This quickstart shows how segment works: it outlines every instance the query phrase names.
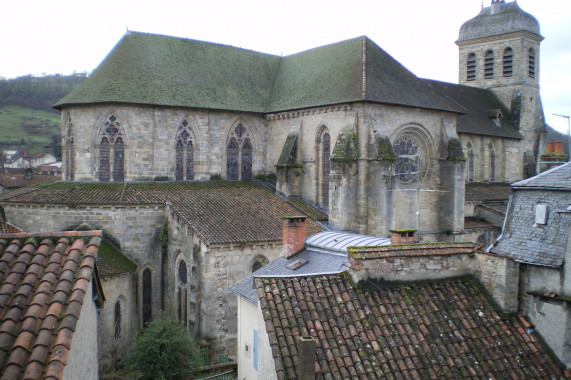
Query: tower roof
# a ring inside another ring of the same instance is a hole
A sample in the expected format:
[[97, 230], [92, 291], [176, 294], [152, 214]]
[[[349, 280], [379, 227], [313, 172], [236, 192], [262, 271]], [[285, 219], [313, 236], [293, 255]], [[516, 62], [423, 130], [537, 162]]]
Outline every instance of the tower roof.
[[516, 1], [509, 3], [502, 1], [494, 1], [491, 6], [482, 8], [481, 12], [475, 17], [467, 21], [461, 26], [459, 34], [458, 42], [510, 33], [523, 31], [531, 33], [541, 37], [539, 23], [535, 17], [524, 11], [520, 8]]

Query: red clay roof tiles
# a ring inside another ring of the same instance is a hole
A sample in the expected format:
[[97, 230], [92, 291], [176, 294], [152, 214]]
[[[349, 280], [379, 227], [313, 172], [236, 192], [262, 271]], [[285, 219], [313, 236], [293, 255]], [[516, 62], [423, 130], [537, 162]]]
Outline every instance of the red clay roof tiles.
[[[101, 239], [101, 231], [81, 232], [72, 232], [33, 234], [26, 233], [0, 234], [0, 379], [47, 378], [61, 379], [71, 345], [74, 331], [80, 314], [82, 303], [92, 301], [85, 298], [89, 283], [93, 278], [95, 270], [94, 264]], [[95, 293], [100, 291], [99, 287], [95, 286]]]
[[524, 330], [530, 326], [524, 318], [501, 318], [473, 278], [460, 278], [430, 282], [393, 284], [367, 283], [354, 284], [345, 274], [280, 278], [256, 278], [256, 287], [279, 380], [297, 378], [296, 370], [299, 360], [296, 342], [300, 335], [312, 335], [317, 341], [315, 370], [317, 379], [330, 379], [351, 377], [372, 379], [387, 378], [439, 379], [448, 378], [545, 378], [562, 376], [560, 370], [539, 341]]

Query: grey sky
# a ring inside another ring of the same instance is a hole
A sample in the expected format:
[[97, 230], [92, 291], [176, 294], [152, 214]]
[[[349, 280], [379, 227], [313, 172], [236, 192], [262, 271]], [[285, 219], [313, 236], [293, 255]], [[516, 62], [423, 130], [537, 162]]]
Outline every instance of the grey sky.
[[[365, 34], [419, 77], [458, 83], [458, 50], [455, 44], [461, 24], [479, 13], [482, 5], [482, 0], [358, 0], [351, 2], [335, 0], [290, 0], [286, 1], [250, 0], [239, 2], [227, 0], [161, 0], [101, 0], [97, 1], [65, 0], [21, 0], [0, 2], [0, 77], [10, 78], [28, 74], [69, 74], [73, 72], [91, 72], [128, 30], [162, 34], [220, 43], [278, 55], [286, 55]], [[545, 38], [541, 46], [540, 76], [541, 92], [547, 121], [553, 127], [567, 134], [567, 121], [551, 113], [571, 115], [571, 0], [518, 0], [519, 6], [539, 19], [542, 34]], [[483, 0], [485, 6], [490, 5], [491, 0]]]

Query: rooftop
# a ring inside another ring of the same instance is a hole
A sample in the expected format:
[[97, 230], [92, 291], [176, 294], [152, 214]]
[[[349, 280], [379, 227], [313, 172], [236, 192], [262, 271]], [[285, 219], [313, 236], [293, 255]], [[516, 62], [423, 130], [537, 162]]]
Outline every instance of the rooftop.
[[59, 109], [65, 106], [82, 104], [121, 103], [200, 108], [262, 113], [268, 113], [351, 102], [364, 101], [460, 113], [465, 111], [451, 100], [437, 92], [405, 68], [368, 38], [363, 36], [282, 57], [201, 41], [135, 32], [128, 32], [93, 73], [77, 88], [58, 102], [55, 107]]
[[[95, 183], [61, 182], [31, 187], [0, 196], [0, 200], [4, 203], [29, 204], [74, 205], [92, 206], [103, 205], [128, 206], [148, 206], [168, 207], [185, 223], [190, 226], [206, 244], [226, 244], [252, 242], [282, 242], [282, 216], [287, 215], [297, 215], [301, 211], [254, 182], [240, 182], [212, 181], [210, 182], [169, 182], [137, 183]], [[307, 225], [308, 236], [326, 229], [313, 220], [308, 218]]]
[[[0, 378], [5, 379], [36, 378], [50, 378], [61, 379], [83, 304], [93, 300], [101, 307], [104, 300], [95, 269], [95, 263], [101, 238], [101, 231], [80, 232], [75, 231], [56, 233], [26, 233], [0, 234]], [[92, 294], [86, 294], [92, 280], [95, 285]]]
[[367, 378], [371, 379], [392, 378], [547, 378], [561, 376], [560, 370], [538, 339], [528, 330], [531, 326], [523, 317], [507, 318], [501, 317], [473, 278], [467, 277], [430, 282], [387, 284], [372, 282], [355, 284], [346, 274], [269, 278], [256, 278], [256, 288], [273, 356], [278, 379], [297, 379], [296, 370], [300, 360], [296, 343], [300, 336], [311, 336], [316, 340], [315, 379], [340, 378]]

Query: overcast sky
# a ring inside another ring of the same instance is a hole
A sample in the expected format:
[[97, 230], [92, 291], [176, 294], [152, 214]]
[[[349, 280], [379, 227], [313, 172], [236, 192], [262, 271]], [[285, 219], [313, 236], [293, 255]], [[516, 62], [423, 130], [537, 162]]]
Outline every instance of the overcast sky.
[[[287, 55], [331, 43], [359, 36], [366, 35], [415, 74], [420, 77], [458, 83], [458, 49], [455, 44], [461, 24], [478, 14], [483, 4], [488, 7], [492, 0], [367, 0], [342, 1], [336, 0], [245, 0], [240, 2], [233, 0], [105, 0], [92, 1], [71, 0], [1, 0], [0, 5], [0, 77], [10, 78], [30, 74], [67, 74], [93, 71], [128, 30], [169, 35], [225, 44], [277, 55]], [[541, 45], [540, 76], [541, 92], [547, 123], [567, 134], [567, 120], [551, 114], [571, 115], [571, 0], [517, 0], [520, 7], [540, 20], [541, 33], [545, 38]]]

